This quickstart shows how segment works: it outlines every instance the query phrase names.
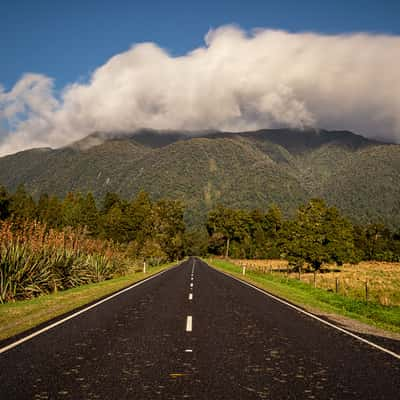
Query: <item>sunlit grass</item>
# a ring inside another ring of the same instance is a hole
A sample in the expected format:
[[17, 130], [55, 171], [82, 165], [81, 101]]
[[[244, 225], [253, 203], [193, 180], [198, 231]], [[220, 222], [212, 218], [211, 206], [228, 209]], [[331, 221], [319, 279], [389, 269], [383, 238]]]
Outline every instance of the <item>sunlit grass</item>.
[[23, 300], [4, 304], [0, 304], [0, 340], [13, 336], [58, 316], [87, 304], [119, 290], [170, 267], [175, 264], [166, 264], [158, 267], [150, 268], [146, 275], [142, 272], [131, 273], [124, 276], [101, 282], [89, 284], [59, 292], [40, 296], [29, 300]]
[[246, 268], [246, 275], [242, 276], [242, 267], [229, 261], [218, 259], [208, 259], [205, 261], [215, 267], [253, 284], [293, 303], [306, 308], [311, 311], [338, 314], [353, 318], [365, 323], [396, 332], [400, 332], [400, 306], [385, 306], [372, 302], [367, 302], [343, 296], [334, 292], [319, 288], [299, 280], [289, 278], [283, 273], [265, 273], [261, 271], [253, 270], [248, 265]]
[[[387, 306], [400, 306], [400, 263], [369, 261], [354, 265], [350, 264], [344, 264], [343, 266], [329, 265], [324, 265], [321, 273], [315, 275], [311, 272], [303, 271], [300, 275], [301, 281], [317, 287], [330, 291], [336, 291], [337, 288], [339, 294], [358, 300], [366, 300]], [[287, 273], [287, 261], [283, 260], [232, 260], [233, 263], [241, 266], [245, 265], [247, 270], [252, 270], [265, 273]], [[294, 279], [299, 279], [299, 272], [289, 272], [288, 277]], [[366, 295], [366, 286], [367, 284], [368, 297]]]

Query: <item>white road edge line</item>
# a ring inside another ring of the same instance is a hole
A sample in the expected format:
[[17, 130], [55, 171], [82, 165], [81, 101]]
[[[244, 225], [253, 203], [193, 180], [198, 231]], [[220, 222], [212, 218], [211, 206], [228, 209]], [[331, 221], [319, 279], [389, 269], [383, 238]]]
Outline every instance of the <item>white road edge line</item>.
[[216, 271], [233, 279], [257, 291], [262, 293], [267, 296], [272, 298], [277, 301], [285, 305], [318, 321], [337, 330], [354, 338], [372, 347], [388, 354], [400, 360], [400, 355], [388, 349], [376, 344], [353, 333], [347, 330], [333, 324], [311, 313], [306, 311], [301, 308], [296, 306], [257, 287], [251, 284], [241, 280], [233, 276], [212, 267]]
[[181, 263], [173, 267], [160, 272], [134, 284], [111, 295], [95, 303], [56, 322], [45, 327], [6, 346], [0, 348], [0, 354], [4, 353], [9, 350], [23, 343], [28, 341], [41, 334], [53, 328], [90, 310], [119, 295], [128, 291], [161, 275], [166, 272], [179, 266]]
[[191, 332], [192, 330], [192, 316], [187, 316], [186, 325], [186, 330], [187, 332]]
[[191, 292], [189, 295], [189, 300], [192, 300], [193, 299], [193, 295]]

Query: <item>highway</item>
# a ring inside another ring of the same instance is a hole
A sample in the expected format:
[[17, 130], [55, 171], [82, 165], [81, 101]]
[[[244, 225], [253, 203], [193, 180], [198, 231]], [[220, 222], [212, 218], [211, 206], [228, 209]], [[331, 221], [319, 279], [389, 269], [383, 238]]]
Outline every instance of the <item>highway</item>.
[[0, 399], [6, 399], [220, 399], [400, 399], [400, 360], [361, 341], [327, 325], [217, 271], [198, 259], [191, 258], [185, 262], [90, 309], [30, 339], [0, 353]]

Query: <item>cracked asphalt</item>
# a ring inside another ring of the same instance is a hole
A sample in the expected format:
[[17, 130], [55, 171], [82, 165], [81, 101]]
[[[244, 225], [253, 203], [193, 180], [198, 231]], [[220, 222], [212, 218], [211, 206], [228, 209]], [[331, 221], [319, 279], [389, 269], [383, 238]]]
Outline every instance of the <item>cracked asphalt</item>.
[[291, 399], [400, 399], [400, 361], [391, 356], [325, 325], [266, 296], [214, 270], [198, 259], [191, 259], [166, 272], [0, 355], [0, 399], [8, 399]]

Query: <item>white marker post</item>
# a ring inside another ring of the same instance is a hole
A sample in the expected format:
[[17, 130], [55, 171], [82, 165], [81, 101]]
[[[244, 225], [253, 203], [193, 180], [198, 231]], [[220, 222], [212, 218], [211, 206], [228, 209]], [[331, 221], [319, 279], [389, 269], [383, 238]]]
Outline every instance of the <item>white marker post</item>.
[[243, 265], [242, 274], [245, 275], [246, 271], [246, 267], [244, 266]]
[[143, 266], [143, 273], [146, 274], [146, 261], [144, 261]]

